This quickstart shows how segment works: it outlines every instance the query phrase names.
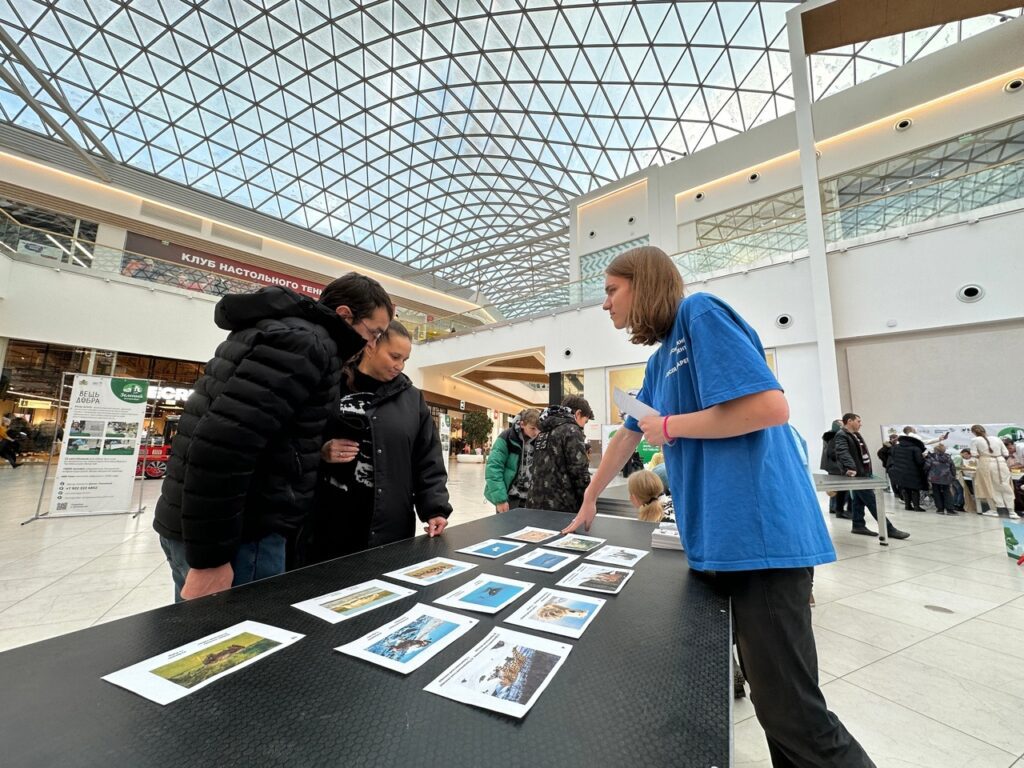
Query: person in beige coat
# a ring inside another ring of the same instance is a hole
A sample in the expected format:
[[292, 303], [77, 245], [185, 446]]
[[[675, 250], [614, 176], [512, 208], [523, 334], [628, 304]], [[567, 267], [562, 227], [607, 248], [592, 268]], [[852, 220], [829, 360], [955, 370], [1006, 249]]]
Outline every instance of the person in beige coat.
[[1003, 517], [1013, 517], [1014, 499], [1009, 470], [1006, 459], [1008, 452], [1002, 441], [997, 438], [988, 436], [983, 426], [976, 424], [971, 427], [971, 431], [975, 436], [971, 443], [971, 456], [977, 458], [977, 468], [974, 481], [974, 492], [984, 511], [985, 505], [996, 508], [996, 515]]

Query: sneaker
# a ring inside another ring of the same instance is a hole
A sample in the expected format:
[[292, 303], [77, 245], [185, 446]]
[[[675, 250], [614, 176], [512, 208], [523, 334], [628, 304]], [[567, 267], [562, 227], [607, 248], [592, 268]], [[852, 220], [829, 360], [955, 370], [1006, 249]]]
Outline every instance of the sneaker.
[[919, 506], [916, 506], [912, 508], [912, 511], [926, 511], [923, 507]]
[[955, 510], [946, 510], [945, 514], [947, 515], [954, 516], [958, 516], [958, 512]]
[[910, 534], [906, 532], [896, 529], [894, 529], [889, 532], [888, 536], [893, 539], [902, 540], [909, 538]]
[[860, 535], [864, 535], [877, 537], [878, 534], [865, 526], [863, 527], [855, 527], [851, 529], [851, 533]]
[[838, 513], [837, 512], [836, 517], [840, 519], [852, 519], [852, 514], [847, 512], [842, 512], [844, 513]]

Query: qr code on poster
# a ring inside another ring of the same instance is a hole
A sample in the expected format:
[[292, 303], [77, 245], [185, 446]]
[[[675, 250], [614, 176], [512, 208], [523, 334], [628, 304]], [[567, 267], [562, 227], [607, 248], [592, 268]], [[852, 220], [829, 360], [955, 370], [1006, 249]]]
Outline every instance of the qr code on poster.
[[66, 511], [68, 507], [68, 502], [58, 502], [56, 506], [56, 510], [59, 511]]

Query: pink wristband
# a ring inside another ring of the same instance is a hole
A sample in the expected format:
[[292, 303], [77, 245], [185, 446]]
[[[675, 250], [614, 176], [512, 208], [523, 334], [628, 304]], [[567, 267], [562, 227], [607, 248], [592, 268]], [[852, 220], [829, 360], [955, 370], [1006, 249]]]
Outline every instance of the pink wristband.
[[670, 444], [674, 442], [672, 437], [669, 435], [667, 427], [670, 416], [666, 415], [663, 419], [663, 434], [665, 438], [666, 442]]

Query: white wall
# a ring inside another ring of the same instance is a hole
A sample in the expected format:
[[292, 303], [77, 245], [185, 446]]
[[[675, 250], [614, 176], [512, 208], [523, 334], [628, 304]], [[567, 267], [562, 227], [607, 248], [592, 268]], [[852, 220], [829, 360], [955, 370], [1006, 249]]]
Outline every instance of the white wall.
[[[114, 277], [107, 280], [66, 267], [58, 269], [0, 257], [0, 336], [68, 345], [80, 346], [204, 362], [211, 357], [216, 346], [227, 334], [212, 322], [216, 298], [170, 289], [151, 290], [135, 281]], [[6, 281], [2, 275], [9, 269]]]

